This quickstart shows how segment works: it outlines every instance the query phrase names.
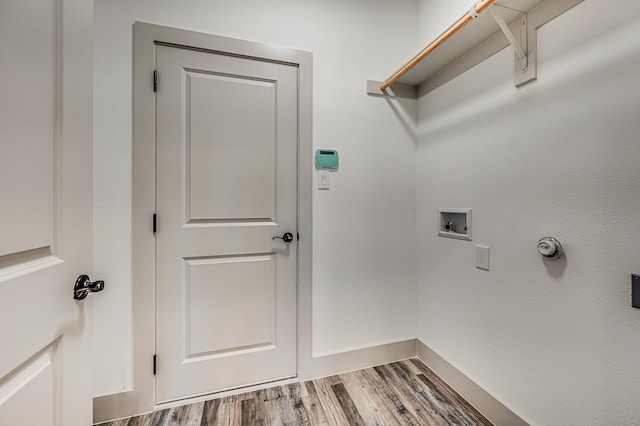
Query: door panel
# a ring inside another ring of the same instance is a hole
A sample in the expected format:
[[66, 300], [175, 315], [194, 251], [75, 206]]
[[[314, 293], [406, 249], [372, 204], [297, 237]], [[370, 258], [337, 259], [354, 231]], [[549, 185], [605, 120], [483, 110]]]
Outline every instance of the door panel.
[[[0, 382], [0, 425], [7, 425], [16, 424], [16, 420], [20, 418], [20, 424], [29, 425], [55, 425], [56, 394], [52, 391], [60, 385], [55, 367], [57, 362], [58, 344], [52, 344], [41, 353], [26, 362]], [[25, 409], [33, 404], [33, 401], [37, 401], [37, 409]]]
[[0, 6], [0, 136], [0, 298], [0, 425], [82, 425], [91, 423], [91, 375], [88, 350], [90, 305], [73, 301], [73, 285], [78, 275], [91, 272], [92, 139], [92, 1], [82, 0], [55, 1], [26, 2], [19, 0], [2, 0]]
[[[269, 347], [271, 349], [275, 343], [276, 291], [275, 258], [272, 254], [238, 257], [220, 257], [208, 259], [187, 260], [187, 309], [190, 350], [186, 357], [193, 359], [198, 356], [217, 355], [229, 356], [232, 352]], [[241, 298], [240, 310], [234, 301], [240, 294]]]
[[[187, 140], [190, 164], [189, 174], [190, 186], [189, 219], [194, 220], [219, 221], [256, 219], [275, 221], [275, 185], [276, 119], [275, 114], [276, 92], [276, 82], [192, 72], [186, 72], [187, 82], [187, 106], [189, 125]], [[233, 204], [224, 201], [234, 199]]]
[[158, 230], [156, 235], [157, 275], [156, 321], [158, 368], [156, 382], [157, 400], [161, 402], [289, 377], [296, 376], [297, 262], [297, 242], [287, 244], [272, 237], [297, 230], [297, 67], [259, 60], [159, 45], [157, 49], [157, 67], [160, 83], [157, 95], [157, 200]]
[[[0, 241], [0, 257], [42, 247], [50, 247], [52, 243], [52, 221], [53, 199], [51, 193], [53, 170], [51, 161], [55, 135], [53, 107], [56, 100], [55, 76], [57, 69], [54, 10], [57, 5], [54, 1], [37, 2], [3, 1], [0, 6], [0, 76], [0, 126], [2, 130], [3, 154], [0, 158], [1, 175], [13, 178], [0, 180], [0, 192], [8, 202], [0, 202], [0, 217], [4, 223], [12, 225], [4, 227]], [[16, 186], [16, 179], [21, 181]]]

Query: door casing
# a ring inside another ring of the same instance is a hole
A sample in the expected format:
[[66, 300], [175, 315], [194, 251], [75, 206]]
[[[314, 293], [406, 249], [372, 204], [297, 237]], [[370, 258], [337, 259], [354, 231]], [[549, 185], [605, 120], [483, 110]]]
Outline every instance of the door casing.
[[[134, 23], [133, 122], [132, 270], [133, 389], [121, 393], [94, 399], [95, 422], [147, 412], [157, 407], [154, 391], [153, 358], [155, 350], [155, 240], [153, 232], [153, 215], [155, 211], [155, 142], [155, 113], [154, 72], [156, 60], [156, 42], [171, 45], [187, 46], [196, 49], [290, 64], [299, 67], [299, 83], [298, 106], [299, 110], [298, 183], [298, 230], [300, 237], [298, 244], [298, 376], [304, 375], [304, 369], [312, 357], [311, 335], [312, 303], [312, 181], [313, 177], [312, 154], [312, 52], [271, 46], [259, 43], [139, 22]], [[158, 358], [158, 368], [162, 368], [162, 360]], [[158, 84], [161, 89], [162, 79], [159, 75]], [[162, 226], [160, 217], [157, 226]]]

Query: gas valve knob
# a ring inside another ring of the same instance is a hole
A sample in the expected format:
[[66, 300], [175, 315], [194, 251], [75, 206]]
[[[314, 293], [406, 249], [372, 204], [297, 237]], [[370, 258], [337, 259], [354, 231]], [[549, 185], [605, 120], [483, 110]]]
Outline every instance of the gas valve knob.
[[537, 249], [539, 253], [543, 256], [547, 258], [553, 259], [557, 258], [562, 255], [563, 249], [561, 243], [556, 239], [552, 237], [544, 237], [538, 241]]

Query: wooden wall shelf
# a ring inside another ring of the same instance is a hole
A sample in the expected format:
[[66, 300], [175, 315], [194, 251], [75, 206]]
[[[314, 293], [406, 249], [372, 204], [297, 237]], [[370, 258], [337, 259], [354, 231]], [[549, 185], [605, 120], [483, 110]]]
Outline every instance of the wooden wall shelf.
[[[413, 62], [418, 62], [386, 89], [381, 89], [394, 79], [396, 73], [384, 81], [367, 80], [367, 95], [392, 98], [418, 98], [437, 88], [510, 45], [510, 41], [500, 28], [497, 20], [503, 20], [526, 54], [526, 65], [523, 71], [522, 60], [514, 54], [514, 85], [520, 87], [537, 79], [537, 31], [540, 27], [583, 1], [584, 0], [500, 0], [488, 6], [484, 5], [486, 0], [476, 5], [484, 7], [480, 13], [466, 25], [462, 27], [443, 42], [438, 38], [397, 70], [401, 70]], [[417, 61], [423, 52], [429, 49], [433, 43], [437, 48], [431, 50], [424, 59]], [[457, 22], [444, 31], [443, 35], [457, 24]], [[473, 12], [465, 12], [461, 20]], [[495, 20], [493, 14], [499, 15]]]

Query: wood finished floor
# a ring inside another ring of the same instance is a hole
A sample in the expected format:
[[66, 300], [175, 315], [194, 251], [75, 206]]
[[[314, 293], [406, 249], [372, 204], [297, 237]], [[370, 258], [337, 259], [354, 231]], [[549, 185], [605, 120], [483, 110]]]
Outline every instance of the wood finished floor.
[[144, 415], [101, 424], [100, 426], [160, 426], [178, 425], [182, 426], [239, 425], [466, 425], [491, 425], [491, 423], [429, 369], [416, 358], [306, 382], [284, 385], [167, 409]]

